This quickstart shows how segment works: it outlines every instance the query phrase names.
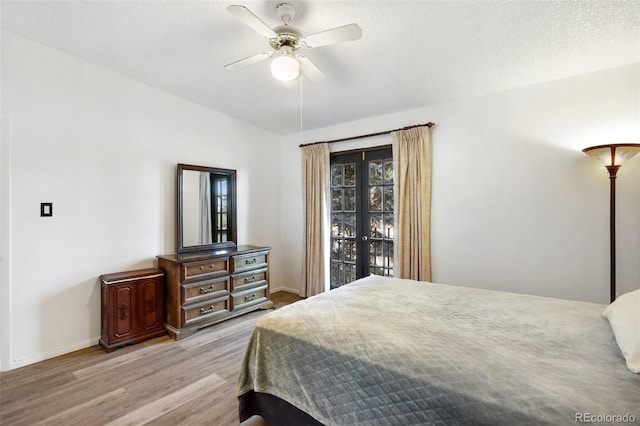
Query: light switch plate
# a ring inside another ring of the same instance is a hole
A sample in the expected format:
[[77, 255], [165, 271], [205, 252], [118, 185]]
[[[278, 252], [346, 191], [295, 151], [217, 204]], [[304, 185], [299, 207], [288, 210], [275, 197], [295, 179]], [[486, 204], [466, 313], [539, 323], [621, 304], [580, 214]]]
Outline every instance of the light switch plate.
[[41, 217], [49, 217], [53, 216], [52, 205], [53, 204], [49, 202], [47, 203], [41, 203], [41, 209], [40, 213]]

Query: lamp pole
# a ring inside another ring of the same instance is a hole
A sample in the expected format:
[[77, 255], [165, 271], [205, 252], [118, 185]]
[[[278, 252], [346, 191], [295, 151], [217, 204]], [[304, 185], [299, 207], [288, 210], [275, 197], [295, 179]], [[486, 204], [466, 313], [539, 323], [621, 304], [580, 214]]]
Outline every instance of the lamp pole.
[[609, 173], [610, 183], [610, 299], [612, 303], [616, 297], [616, 230], [616, 219], [616, 175], [621, 165], [606, 166]]
[[616, 298], [616, 232], [615, 228], [616, 214], [616, 179], [617, 173], [623, 162], [630, 159], [640, 152], [640, 144], [609, 144], [594, 146], [583, 149], [584, 153], [601, 161], [605, 166], [609, 172], [610, 184], [610, 298], [612, 303]]

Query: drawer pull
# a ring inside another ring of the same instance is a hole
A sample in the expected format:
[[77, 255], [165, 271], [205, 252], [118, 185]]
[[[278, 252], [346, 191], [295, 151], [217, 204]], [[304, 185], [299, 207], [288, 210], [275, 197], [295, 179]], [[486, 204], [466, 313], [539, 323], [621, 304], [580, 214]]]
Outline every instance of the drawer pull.
[[253, 276], [250, 278], [246, 278], [244, 279], [244, 283], [250, 283], [255, 281], [257, 277]]
[[200, 270], [204, 270], [204, 266], [200, 266], [199, 268]]
[[245, 302], [247, 302], [255, 299], [256, 298], [256, 294], [255, 293], [248, 296], [245, 296], [244, 298]]
[[214, 305], [211, 305], [210, 308], [208, 308], [202, 307], [200, 310], [200, 314], [207, 314], [213, 312], [214, 312]]
[[254, 258], [250, 260], [245, 260], [245, 265], [255, 264], [258, 261], [256, 260], [258, 259]]
[[203, 287], [200, 288], [200, 293], [203, 294], [209, 293], [214, 291], [215, 290], [215, 286], [213, 285], [212, 284], [209, 288]]

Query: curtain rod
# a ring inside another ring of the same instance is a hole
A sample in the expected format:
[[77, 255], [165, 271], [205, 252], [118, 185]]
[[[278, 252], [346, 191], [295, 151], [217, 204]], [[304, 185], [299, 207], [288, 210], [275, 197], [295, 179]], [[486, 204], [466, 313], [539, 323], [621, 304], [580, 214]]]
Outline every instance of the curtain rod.
[[383, 135], [389, 134], [396, 131], [407, 130], [413, 128], [426, 126], [430, 128], [436, 124], [432, 122], [429, 122], [425, 124], [414, 125], [408, 126], [401, 128], [390, 130], [373, 133], [362, 135], [349, 137], [327, 141], [322, 141], [304, 144], [300, 144], [299, 147], [309, 146], [322, 143], [333, 143], [353, 140]]

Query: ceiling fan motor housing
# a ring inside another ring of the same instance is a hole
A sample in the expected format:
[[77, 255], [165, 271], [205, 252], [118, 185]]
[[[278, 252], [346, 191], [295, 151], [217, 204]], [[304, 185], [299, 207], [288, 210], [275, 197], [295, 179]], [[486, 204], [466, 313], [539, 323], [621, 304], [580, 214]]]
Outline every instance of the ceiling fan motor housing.
[[284, 46], [290, 46], [293, 50], [297, 50], [301, 45], [300, 38], [301, 40], [301, 33], [296, 29], [292, 27], [288, 26], [282, 26], [274, 29], [274, 30], [278, 35], [277, 39], [270, 39], [269, 42], [272, 47], [277, 50]]

